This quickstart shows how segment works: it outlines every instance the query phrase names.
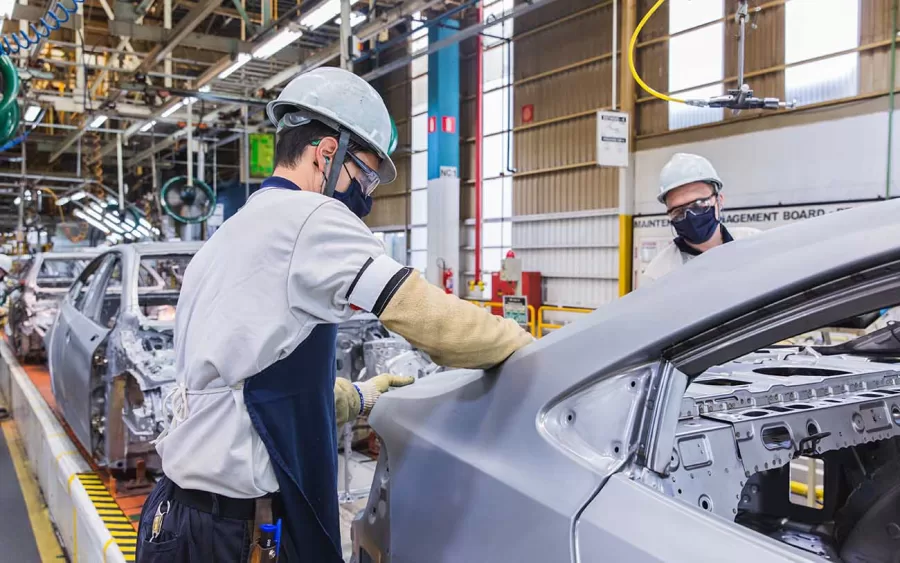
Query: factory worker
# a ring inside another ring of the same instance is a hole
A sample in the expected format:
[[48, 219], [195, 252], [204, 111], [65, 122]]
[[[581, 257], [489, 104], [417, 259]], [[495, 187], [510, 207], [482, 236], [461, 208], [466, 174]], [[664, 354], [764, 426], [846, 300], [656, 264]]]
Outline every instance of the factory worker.
[[533, 339], [517, 325], [427, 283], [419, 273], [394, 261], [360, 218], [370, 211], [375, 186], [393, 181], [397, 174], [391, 156], [392, 122], [380, 95], [360, 77], [338, 68], [319, 68], [295, 78], [267, 108], [268, 117], [278, 128], [274, 176], [265, 180], [240, 211], [224, 223], [197, 253], [186, 270], [175, 321], [176, 386], [170, 394], [172, 420], [156, 443], [165, 475], [145, 502], [140, 525], [137, 561], [244, 561], [260, 525], [282, 521], [279, 562], [342, 562], [337, 493], [337, 423], [368, 413], [382, 392], [410, 381], [385, 375], [357, 385], [335, 377], [336, 325], [360, 310], [375, 314], [388, 329], [400, 334], [443, 366], [482, 368], [495, 366]]
[[720, 220], [724, 197], [722, 191], [723, 183], [710, 162], [702, 156], [677, 152], [660, 172], [658, 201], [666, 206], [666, 213], [677, 236], [672, 243], [660, 252], [647, 266], [641, 277], [641, 285], [645, 285], [680, 267], [693, 258], [717, 246], [758, 233], [758, 229], [743, 227], [728, 229]]

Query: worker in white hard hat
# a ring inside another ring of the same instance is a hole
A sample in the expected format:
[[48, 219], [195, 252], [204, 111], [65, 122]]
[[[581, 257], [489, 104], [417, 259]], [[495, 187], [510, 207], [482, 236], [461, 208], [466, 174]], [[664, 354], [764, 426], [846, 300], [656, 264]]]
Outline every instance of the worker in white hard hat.
[[136, 561], [245, 561], [256, 536], [270, 533], [260, 525], [281, 523], [279, 562], [342, 562], [337, 493], [337, 425], [368, 413], [383, 392], [412, 380], [386, 375], [358, 384], [335, 378], [336, 325], [360, 311], [374, 313], [388, 329], [400, 334], [443, 366], [488, 369], [534, 340], [512, 320], [503, 319], [430, 285], [414, 270], [394, 261], [361, 219], [371, 209], [373, 189], [397, 177], [391, 157], [393, 130], [391, 118], [379, 94], [360, 77], [338, 68], [319, 68], [295, 78], [266, 110], [278, 133], [274, 175], [204, 244], [185, 271], [175, 328], [176, 385], [168, 395], [173, 417], [156, 442], [164, 474], [143, 506]]
[[658, 201], [665, 205], [668, 218], [677, 235], [671, 244], [660, 252], [648, 265], [642, 275], [640, 285], [645, 285], [680, 267], [693, 258], [717, 246], [758, 233], [758, 229], [743, 227], [727, 228], [721, 221], [722, 207], [724, 203], [723, 182], [710, 162], [702, 156], [678, 152], [669, 160], [660, 173]]

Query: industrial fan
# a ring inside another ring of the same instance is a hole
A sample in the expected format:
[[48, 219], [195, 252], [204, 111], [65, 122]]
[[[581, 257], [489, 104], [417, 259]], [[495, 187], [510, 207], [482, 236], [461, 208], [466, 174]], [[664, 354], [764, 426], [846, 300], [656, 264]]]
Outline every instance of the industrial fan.
[[19, 86], [18, 70], [8, 56], [0, 56], [0, 92], [2, 92], [2, 101], [0, 101], [0, 145], [4, 144], [14, 137], [20, 121], [20, 109], [16, 99], [18, 94]]
[[164, 184], [161, 190], [160, 198], [164, 211], [175, 220], [188, 224], [195, 224], [205, 222], [215, 211], [216, 199], [214, 192], [205, 182], [196, 179], [189, 185], [187, 177], [180, 176], [171, 179]]

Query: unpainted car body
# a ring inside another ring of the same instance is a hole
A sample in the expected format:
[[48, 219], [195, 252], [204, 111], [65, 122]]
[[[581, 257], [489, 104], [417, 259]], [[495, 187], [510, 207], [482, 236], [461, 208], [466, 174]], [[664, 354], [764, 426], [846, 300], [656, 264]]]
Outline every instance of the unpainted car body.
[[[900, 347], [878, 354], [870, 348], [771, 347], [775, 344], [844, 319], [894, 306], [900, 301], [900, 200], [864, 206], [776, 229], [711, 250], [655, 284], [628, 295], [526, 347], [493, 371], [459, 370], [437, 374], [383, 396], [369, 418], [383, 443], [367, 507], [353, 523], [354, 558], [360, 563], [488, 561], [547, 562], [627, 561], [632, 562], [895, 561], [900, 487]], [[825, 465], [821, 507], [792, 504], [790, 484], [797, 462], [805, 457]]]
[[164, 399], [174, 384], [174, 318], [183, 272], [201, 243], [139, 243], [112, 247], [89, 264], [75, 282], [64, 299], [48, 340], [49, 365], [53, 392], [59, 409], [83, 446], [91, 452], [99, 465], [119, 470], [135, 467], [140, 458], [150, 470], [160, 469], [159, 458], [151, 442], [163, 428], [165, 420]]
[[18, 280], [15, 289], [9, 294], [7, 331], [16, 354], [20, 358], [42, 358], [45, 352], [44, 343], [46, 335], [54, 321], [61, 301], [76, 278], [91, 260], [99, 253], [95, 250], [88, 248], [82, 251], [70, 252], [39, 253], [34, 255]]
[[436, 372], [439, 368], [425, 353], [414, 349], [408, 341], [386, 329], [376, 316], [366, 313], [361, 313], [338, 325], [336, 345], [336, 375], [354, 381], [362, 381], [379, 374], [390, 373], [397, 375], [409, 375], [417, 378]]

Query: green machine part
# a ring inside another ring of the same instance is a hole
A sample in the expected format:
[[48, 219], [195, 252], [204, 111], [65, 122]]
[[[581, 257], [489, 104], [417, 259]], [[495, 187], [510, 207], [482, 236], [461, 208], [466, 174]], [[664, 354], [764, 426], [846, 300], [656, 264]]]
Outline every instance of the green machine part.
[[17, 100], [19, 88], [19, 78], [17, 69], [9, 57], [4, 55], [0, 57], [0, 93], [2, 93], [2, 100], [0, 100], [0, 144], [4, 144], [15, 136], [20, 120], [20, 109]]

